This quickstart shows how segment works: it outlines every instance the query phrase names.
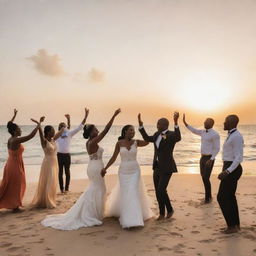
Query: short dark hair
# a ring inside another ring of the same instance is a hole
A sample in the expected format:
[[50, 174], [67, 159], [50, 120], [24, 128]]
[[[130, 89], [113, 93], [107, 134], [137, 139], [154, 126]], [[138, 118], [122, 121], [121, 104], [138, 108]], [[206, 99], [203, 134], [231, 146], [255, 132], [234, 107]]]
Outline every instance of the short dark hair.
[[17, 124], [12, 122], [13, 121], [9, 121], [7, 124], [7, 128], [9, 133], [13, 136], [18, 127], [18, 125]]

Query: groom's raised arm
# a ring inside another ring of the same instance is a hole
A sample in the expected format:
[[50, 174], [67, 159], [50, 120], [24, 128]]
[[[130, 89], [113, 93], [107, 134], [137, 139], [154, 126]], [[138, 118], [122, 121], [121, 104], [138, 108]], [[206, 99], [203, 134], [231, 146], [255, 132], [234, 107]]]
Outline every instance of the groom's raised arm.
[[180, 130], [178, 126], [175, 126], [174, 133], [174, 139], [177, 143], [178, 142], [181, 140], [181, 135]]
[[154, 142], [154, 136], [149, 136], [145, 130], [143, 126], [143, 123], [141, 119], [141, 114], [138, 114], [139, 131], [141, 134], [144, 140], [148, 142]]

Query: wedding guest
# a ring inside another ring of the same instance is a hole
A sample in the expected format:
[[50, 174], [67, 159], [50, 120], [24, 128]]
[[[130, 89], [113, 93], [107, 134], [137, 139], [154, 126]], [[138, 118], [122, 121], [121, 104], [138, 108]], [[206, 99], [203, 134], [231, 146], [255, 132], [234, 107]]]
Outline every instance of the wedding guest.
[[[41, 167], [40, 175], [36, 192], [32, 201], [31, 206], [39, 208], [52, 208], [56, 207], [56, 197], [58, 168], [57, 153], [57, 146], [55, 142], [61, 135], [64, 131], [64, 127], [59, 131], [55, 135], [55, 131], [53, 127], [47, 124], [44, 129], [44, 134], [40, 125], [39, 130], [41, 144], [45, 154]], [[34, 121], [40, 124], [44, 120], [44, 116], [40, 121], [41, 122]]]
[[201, 138], [201, 149], [200, 168], [200, 172], [204, 186], [205, 190], [205, 197], [203, 203], [207, 204], [212, 202], [212, 198], [210, 178], [212, 170], [214, 165], [215, 159], [220, 149], [220, 137], [218, 133], [213, 129], [214, 124], [214, 120], [211, 118], [207, 118], [204, 123], [204, 128], [206, 129], [196, 129], [187, 123], [185, 117], [185, 113], [183, 116], [183, 121], [188, 130], [189, 130], [193, 133], [200, 136]]
[[18, 111], [14, 108], [14, 114], [13, 118], [7, 123], [8, 132], [12, 135], [8, 140], [7, 146], [9, 155], [6, 163], [4, 169], [3, 178], [0, 187], [0, 208], [12, 209], [14, 213], [15, 212], [23, 211], [19, 208], [22, 206], [22, 201], [25, 191], [26, 187], [26, 183], [25, 170], [22, 156], [24, 149], [22, 143], [26, 142], [33, 138], [38, 130], [40, 124], [39, 122], [29, 135], [21, 137], [22, 132], [21, 129], [14, 121]]
[[[71, 141], [72, 137], [80, 131], [84, 126], [88, 114], [88, 110], [86, 108], [85, 110], [85, 116], [80, 125], [76, 128], [72, 130], [68, 130], [70, 129], [70, 115], [66, 113], [65, 117], [67, 118], [67, 126], [65, 122], [61, 122], [59, 125], [58, 130], [65, 129], [61, 136], [57, 139], [58, 153], [57, 152], [59, 171], [59, 175], [58, 173], [60, 190], [62, 193], [70, 191], [69, 190], [70, 180], [70, 167], [71, 163], [70, 146]], [[63, 168], [65, 171], [66, 180], [65, 183], [65, 189], [64, 191], [63, 172]]]
[[223, 151], [222, 155], [223, 161], [223, 168], [221, 172], [218, 177], [221, 180], [217, 197], [217, 199], [221, 209], [227, 225], [227, 227], [224, 231], [225, 234], [235, 233], [240, 230], [240, 223], [238, 206], [235, 193], [237, 188], [239, 178], [241, 177], [243, 169], [242, 168], [241, 163], [243, 160], [243, 150], [244, 142], [243, 137], [239, 131], [237, 130], [237, 126], [239, 122], [239, 119], [237, 115], [230, 115], [226, 117], [224, 124], [224, 130], [228, 130], [228, 135], [226, 140], [223, 145]]

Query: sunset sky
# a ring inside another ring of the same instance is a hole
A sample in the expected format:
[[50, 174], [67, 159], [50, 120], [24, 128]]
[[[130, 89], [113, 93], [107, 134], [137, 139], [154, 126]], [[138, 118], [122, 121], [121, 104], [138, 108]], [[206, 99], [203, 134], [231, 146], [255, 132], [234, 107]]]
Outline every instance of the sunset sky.
[[78, 123], [82, 117], [84, 105], [91, 109], [89, 121], [101, 124], [106, 122], [116, 108], [121, 107], [123, 111], [116, 124], [136, 123], [137, 112], [141, 112], [145, 123], [154, 123], [158, 117], [170, 116], [173, 111], [185, 112], [192, 123], [200, 123], [208, 116], [214, 117], [219, 124], [223, 123], [223, 119], [227, 114], [234, 113], [239, 115], [242, 123], [256, 123], [256, 0], [98, 0], [0, 0], [0, 123], [5, 124], [12, 114], [14, 106], [19, 110], [17, 123], [30, 124], [29, 117], [47, 116], [46, 122], [55, 124], [62, 120], [65, 113], [71, 113], [73, 123]]

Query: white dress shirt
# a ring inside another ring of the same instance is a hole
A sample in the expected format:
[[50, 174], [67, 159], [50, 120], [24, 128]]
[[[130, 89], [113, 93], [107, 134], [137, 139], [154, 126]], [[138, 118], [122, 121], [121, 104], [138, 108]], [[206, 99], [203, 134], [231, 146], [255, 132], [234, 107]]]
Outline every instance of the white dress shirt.
[[243, 152], [244, 142], [243, 137], [238, 130], [234, 129], [233, 129], [228, 132], [230, 133], [227, 138], [223, 145], [223, 149], [222, 156], [223, 161], [230, 161], [232, 162], [231, 166], [227, 168], [227, 171], [230, 172], [234, 171], [243, 160]]
[[58, 148], [58, 152], [61, 153], [70, 153], [70, 143], [73, 136], [77, 133], [83, 128], [83, 124], [80, 124], [78, 127], [72, 130], [68, 130], [68, 129], [64, 131], [60, 137], [56, 140]]
[[[167, 128], [165, 131], [161, 132], [157, 138], [157, 141], [156, 139], [155, 143], [157, 147], [158, 148], [162, 139], [163, 134], [167, 134], [165, 133], [169, 130]], [[180, 127], [177, 125], [174, 126], [176, 130], [178, 128]], [[143, 126], [139, 126], [139, 130], [145, 127]]]
[[211, 155], [211, 160], [214, 160], [220, 149], [220, 137], [218, 133], [214, 130], [212, 128], [207, 130], [206, 132], [206, 129], [196, 129], [189, 125], [185, 126], [193, 133], [197, 135], [201, 136], [201, 154], [204, 155]]
[[161, 132], [157, 138], [156, 142], [155, 143], [157, 147], [158, 149], [160, 144], [160, 143], [163, 137], [161, 136], [167, 133], [166, 132], [169, 130], [167, 128], [165, 131]]

